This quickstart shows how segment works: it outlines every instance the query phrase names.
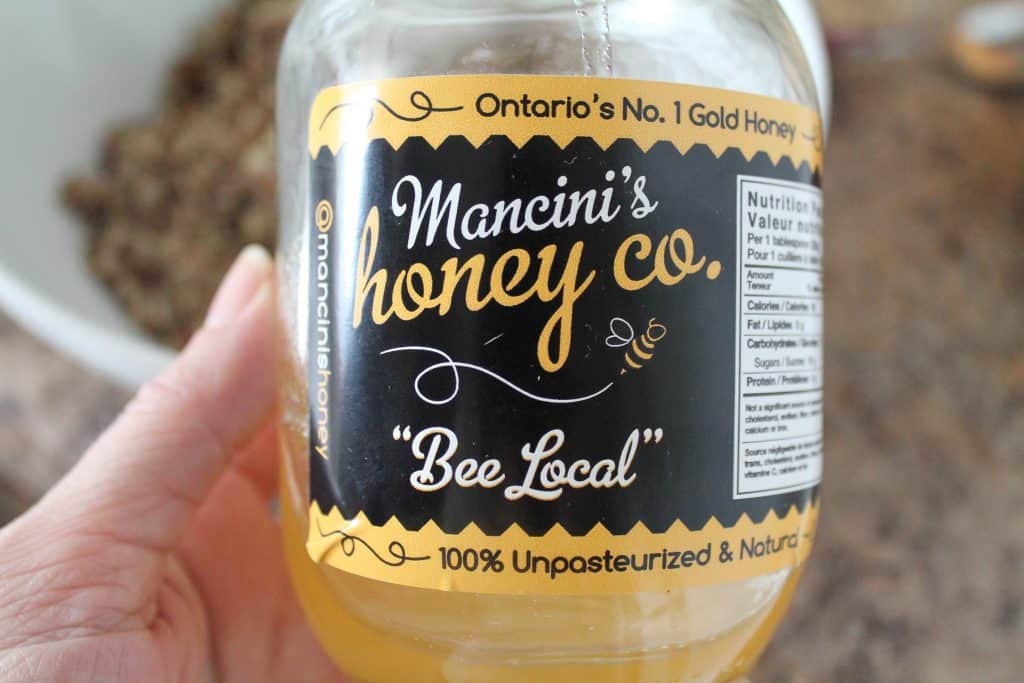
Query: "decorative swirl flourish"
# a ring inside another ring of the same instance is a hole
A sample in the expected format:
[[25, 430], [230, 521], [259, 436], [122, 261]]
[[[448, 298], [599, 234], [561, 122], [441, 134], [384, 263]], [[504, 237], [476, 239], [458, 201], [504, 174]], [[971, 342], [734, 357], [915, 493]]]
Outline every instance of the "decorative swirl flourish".
[[813, 131], [813, 134], [808, 134], [801, 132], [801, 137], [813, 144], [814, 149], [818, 152], [822, 151], [823, 145], [823, 133], [821, 124], [816, 124]]
[[[450, 355], [436, 348], [419, 346], [409, 346], [389, 349], [381, 352], [381, 356], [403, 352], [424, 352], [441, 356], [444, 360], [426, 367], [417, 376], [414, 382], [414, 388], [418, 397], [425, 402], [434, 405], [446, 405], [458, 396], [461, 386], [460, 369], [473, 370], [494, 379], [520, 394], [534, 401], [552, 404], [572, 404], [581, 403], [599, 397], [610, 389], [615, 383], [611, 382], [601, 389], [589, 395], [572, 398], [552, 398], [533, 394], [487, 368], [467, 363], [455, 361]], [[422, 390], [421, 383], [429, 375], [437, 370], [451, 369], [453, 381], [453, 388], [450, 394], [442, 399], [431, 398]]]
[[375, 106], [379, 106], [397, 119], [407, 122], [421, 122], [433, 114], [459, 111], [464, 110], [464, 106], [453, 106], [445, 107], [435, 106], [430, 96], [422, 90], [411, 92], [409, 105], [420, 113], [413, 115], [406, 115], [397, 111], [385, 101], [379, 98], [371, 98], [340, 103], [327, 111], [320, 125], [321, 131], [332, 116], [346, 108], [365, 108], [368, 113], [367, 127], [373, 122], [375, 115]]
[[350, 535], [340, 530], [324, 532], [318, 520], [317, 527], [322, 538], [334, 536], [341, 536], [340, 548], [347, 557], [352, 557], [357, 550], [357, 544], [361, 544], [381, 563], [391, 567], [401, 567], [407, 562], [417, 562], [429, 560], [431, 556], [412, 556], [408, 554], [403, 544], [396, 540], [389, 544], [388, 549], [391, 559], [384, 557], [379, 553], [364, 539]]

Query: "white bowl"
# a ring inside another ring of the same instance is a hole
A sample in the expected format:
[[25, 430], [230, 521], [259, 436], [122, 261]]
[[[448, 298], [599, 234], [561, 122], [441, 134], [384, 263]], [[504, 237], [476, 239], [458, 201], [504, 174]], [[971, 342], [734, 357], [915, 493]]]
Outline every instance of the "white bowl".
[[59, 187], [70, 172], [92, 169], [103, 134], [119, 121], [147, 114], [158, 101], [167, 67], [186, 44], [186, 36], [223, 2], [208, 0], [139, 1], [135, 0], [7, 0], [0, 4], [0, 41], [6, 58], [0, 61], [4, 121], [0, 127], [0, 182], [4, 195], [0, 234], [0, 302], [11, 316], [48, 343], [122, 385], [133, 388], [155, 374], [173, 358], [173, 352], [146, 337], [127, 318], [84, 262], [85, 229], [57, 203]]
[[[116, 123], [151, 112], [157, 102], [168, 66], [184, 47], [189, 33], [227, 0], [8, 0], [0, 3], [0, 44], [9, 58], [0, 60], [0, 97], [4, 98], [0, 142], [0, 186], [4, 187], [3, 217], [0, 221], [0, 304], [21, 324], [54, 347], [126, 387], [137, 387], [171, 361], [175, 352], [156, 343], [135, 327], [89, 270], [83, 257], [85, 229], [57, 204], [58, 188], [70, 172], [92, 169], [103, 134]], [[783, 0], [807, 46], [818, 75], [827, 77], [827, 60], [819, 24], [807, 0]], [[824, 80], [819, 90], [827, 103], [829, 91]]]

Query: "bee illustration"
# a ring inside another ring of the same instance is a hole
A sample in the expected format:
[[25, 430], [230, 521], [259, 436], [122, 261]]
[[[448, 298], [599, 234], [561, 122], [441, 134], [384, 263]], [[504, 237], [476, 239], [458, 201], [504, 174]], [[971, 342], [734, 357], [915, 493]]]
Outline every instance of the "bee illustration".
[[640, 370], [654, 357], [654, 352], [656, 345], [667, 336], [668, 330], [666, 326], [660, 323], [654, 317], [649, 321], [647, 330], [637, 339], [631, 325], [626, 321], [620, 318], [614, 318], [611, 325], [611, 334], [606, 341], [607, 345], [612, 348], [618, 348], [627, 347], [624, 357], [624, 366], [620, 372], [620, 376], [628, 373], [631, 369], [635, 371]]

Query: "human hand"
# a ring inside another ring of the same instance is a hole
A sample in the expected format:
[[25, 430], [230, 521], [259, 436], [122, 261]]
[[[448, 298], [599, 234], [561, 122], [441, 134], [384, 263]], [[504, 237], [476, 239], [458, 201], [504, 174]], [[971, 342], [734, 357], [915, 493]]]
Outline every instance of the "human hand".
[[305, 625], [286, 573], [278, 526], [269, 507], [276, 491], [278, 444], [274, 424], [275, 394], [271, 260], [261, 248], [249, 248], [241, 255], [218, 292], [205, 324], [169, 371], [144, 388], [74, 469], [30, 511], [0, 532], [0, 681], [115, 682], [145, 683], [184, 682], [336, 681], [341, 680]]

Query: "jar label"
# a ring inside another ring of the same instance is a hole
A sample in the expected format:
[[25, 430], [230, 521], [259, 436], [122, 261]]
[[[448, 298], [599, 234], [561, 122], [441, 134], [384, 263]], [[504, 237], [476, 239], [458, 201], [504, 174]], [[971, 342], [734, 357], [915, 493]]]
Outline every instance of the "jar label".
[[796, 566], [810, 553], [822, 463], [822, 281], [821, 124], [814, 110], [778, 100], [723, 90], [641, 81], [571, 77], [473, 75], [408, 78], [341, 86], [320, 92], [311, 110], [309, 137], [311, 188], [307, 259], [311, 498], [308, 551], [315, 561], [376, 580], [431, 589], [488, 593], [579, 594], [666, 590], [736, 581]]

